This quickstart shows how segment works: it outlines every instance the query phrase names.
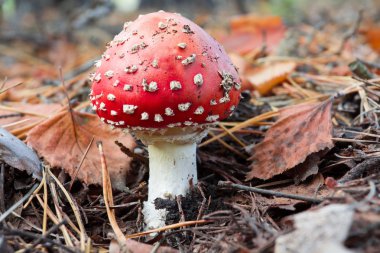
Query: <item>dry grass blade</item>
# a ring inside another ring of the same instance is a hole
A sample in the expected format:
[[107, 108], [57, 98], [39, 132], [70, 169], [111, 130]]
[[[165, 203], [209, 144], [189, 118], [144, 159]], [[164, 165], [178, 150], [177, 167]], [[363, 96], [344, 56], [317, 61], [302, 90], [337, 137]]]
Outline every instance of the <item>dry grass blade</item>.
[[182, 222], [166, 226], [159, 228], [146, 231], [138, 233], [127, 235], [126, 238], [129, 239], [141, 237], [152, 233], [156, 233], [165, 231], [170, 229], [174, 229], [184, 227], [200, 224], [210, 223], [214, 221], [207, 219], [209, 220], [202, 220], [190, 221]]
[[43, 186], [43, 202], [44, 200], [43, 207], [43, 218], [42, 229], [42, 233], [43, 235], [46, 234], [47, 226], [47, 217], [48, 197], [46, 177], [46, 172], [44, 168], [43, 170], [43, 180], [42, 178]]
[[215, 136], [205, 141], [198, 146], [201, 147], [209, 144], [210, 143], [215, 141], [229, 134], [239, 130], [243, 128], [258, 124], [262, 121], [265, 120], [278, 116], [278, 112], [274, 112], [273, 111], [265, 113], [249, 119], [245, 121], [240, 123], [229, 129], [229, 133], [225, 132]]
[[[60, 208], [58, 201], [58, 195], [56, 189], [56, 187], [54, 183], [50, 182], [50, 188], [54, 204], [57, 217], [59, 222], [63, 222], [62, 211]], [[61, 231], [65, 240], [66, 245], [73, 247], [73, 244], [71, 239], [65, 226], [64, 225], [60, 227], [60, 229]]]
[[80, 238], [80, 247], [83, 252], [85, 249], [85, 243], [86, 237], [85, 230], [80, 213], [78, 208], [76, 204], [73, 199], [69, 193], [62, 184], [48, 168], [48, 170], [49, 176], [52, 177], [59, 187], [64, 194], [71, 207], [73, 211], [78, 225], [79, 225], [80, 233], [79, 232]]
[[103, 147], [101, 142], [97, 142], [98, 147], [101, 160], [102, 173], [103, 183], [103, 191], [104, 201], [106, 208], [108, 218], [111, 226], [115, 234], [119, 244], [122, 252], [129, 252], [128, 248], [127, 247], [127, 241], [125, 237], [117, 223], [114, 209], [111, 209], [110, 206], [114, 206], [111, 181], [109, 175], [106, 163], [105, 156], [103, 151]]

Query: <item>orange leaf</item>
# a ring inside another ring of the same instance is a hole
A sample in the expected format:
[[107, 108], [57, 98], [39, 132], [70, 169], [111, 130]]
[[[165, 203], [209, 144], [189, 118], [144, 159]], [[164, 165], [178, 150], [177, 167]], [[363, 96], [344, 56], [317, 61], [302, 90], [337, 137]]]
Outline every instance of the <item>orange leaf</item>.
[[[45, 121], [34, 128], [27, 134], [27, 143], [38, 152], [39, 155], [44, 157], [47, 162], [53, 167], [61, 167], [72, 177], [74, 176], [87, 147], [94, 136], [95, 140], [88, 152], [78, 173], [77, 178], [88, 184], [102, 184], [102, 179], [99, 154], [95, 144], [96, 141], [102, 141], [104, 149], [107, 155], [107, 163], [113, 187], [121, 190], [125, 187], [127, 174], [130, 168], [131, 158], [122, 153], [113, 141], [117, 140], [132, 150], [136, 145], [134, 140], [129, 134], [124, 134], [121, 130], [117, 129], [112, 130], [100, 121], [96, 115], [81, 113], [73, 111], [71, 115], [69, 111], [64, 111]], [[75, 125], [73, 124], [74, 119]]]
[[250, 15], [245, 16], [240, 16], [231, 20], [231, 33], [223, 39], [221, 39], [222, 43], [228, 52], [234, 52], [240, 54], [245, 54], [255, 49], [258, 49], [265, 45], [268, 51], [273, 51], [279, 44], [284, 37], [286, 29], [282, 22], [281, 18], [277, 16], [261, 17]]
[[272, 88], [284, 81], [291, 72], [296, 68], [296, 64], [293, 62], [284, 62], [275, 64], [267, 65], [255, 70], [253, 73], [246, 75], [247, 80], [253, 85], [254, 89], [258, 90], [262, 95], [266, 94], [272, 90]]
[[254, 147], [252, 155], [250, 158], [252, 161], [250, 173], [247, 175], [247, 179], [257, 178], [264, 179], [268, 179], [284, 172], [305, 161], [310, 154], [329, 148], [333, 148], [332, 135], [331, 108], [333, 99], [328, 100], [317, 104], [313, 106], [308, 105], [306, 106], [302, 105], [303, 109], [289, 115], [289, 108], [286, 108], [287, 114], [274, 124], [267, 132], [263, 141]]
[[380, 26], [369, 26], [369, 28], [365, 31], [364, 32], [367, 42], [375, 51], [380, 52]]

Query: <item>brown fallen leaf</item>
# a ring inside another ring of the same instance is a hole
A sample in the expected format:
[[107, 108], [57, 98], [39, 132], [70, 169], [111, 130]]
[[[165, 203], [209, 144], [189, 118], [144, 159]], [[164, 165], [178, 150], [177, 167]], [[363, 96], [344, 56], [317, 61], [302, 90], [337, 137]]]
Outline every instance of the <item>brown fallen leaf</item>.
[[[297, 185], [297, 184], [288, 185], [276, 187], [271, 189], [273, 190], [285, 193], [305, 196], [322, 199], [328, 196], [332, 192], [324, 186], [323, 188], [324, 179], [321, 174], [316, 174], [312, 179]], [[299, 203], [305, 203], [304, 201], [300, 200], [278, 197], [268, 198], [262, 199], [263, 204], [271, 208], [276, 208], [290, 210], [296, 210], [296, 205]]]
[[[60, 105], [55, 103], [49, 104], [36, 104], [22, 103], [17, 102], [13, 103], [7, 103], [6, 106], [0, 105], [0, 126], [8, 126], [5, 128], [9, 131], [29, 125], [37, 122], [44, 119], [43, 115], [47, 117], [53, 113], [58, 111], [63, 107]], [[17, 122], [17, 124], [11, 124]]]
[[293, 62], [282, 62], [277, 64], [266, 65], [259, 68], [254, 69], [253, 72], [246, 74], [246, 78], [251, 85], [262, 95], [266, 94], [272, 90], [272, 88], [286, 80], [287, 76], [296, 69], [296, 64]]
[[[95, 140], [91, 146], [76, 177], [88, 184], [102, 184], [102, 179], [100, 161], [100, 157], [95, 144], [96, 141], [102, 141], [107, 157], [107, 163], [113, 187], [120, 190], [124, 189], [126, 182], [126, 177], [130, 167], [131, 159], [121, 152], [114, 142], [116, 140], [123, 143], [126, 147], [133, 150], [136, 145], [134, 139], [128, 134], [123, 133], [121, 130], [117, 129], [112, 130], [100, 121], [96, 115], [76, 112], [64, 111], [45, 121], [32, 129], [28, 134], [26, 139], [28, 144], [37, 151], [39, 155], [44, 157], [47, 162], [53, 167], [61, 167], [73, 178], [87, 147], [94, 136]], [[73, 120], [76, 123], [74, 128]]]
[[[332, 135], [331, 108], [333, 99], [331, 98], [323, 102], [318, 103], [313, 106], [306, 106], [301, 110], [283, 117], [272, 126], [267, 132], [263, 141], [254, 147], [250, 159], [252, 161], [251, 170], [247, 176], [248, 181], [253, 178], [268, 179], [284, 172], [305, 161], [310, 154], [329, 148], [333, 148]], [[287, 111], [290, 109], [284, 109]]]

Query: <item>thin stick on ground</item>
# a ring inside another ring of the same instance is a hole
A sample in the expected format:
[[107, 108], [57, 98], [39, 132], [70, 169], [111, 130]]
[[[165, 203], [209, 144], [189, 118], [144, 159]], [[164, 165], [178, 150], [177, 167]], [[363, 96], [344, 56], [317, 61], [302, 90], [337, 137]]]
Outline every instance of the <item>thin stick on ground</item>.
[[210, 223], [214, 221], [210, 219], [211, 220], [206, 220], [190, 221], [182, 222], [170, 225], [155, 229], [142, 232], [128, 235], [125, 237], [128, 239], [136, 238], [140, 237], [153, 233], [157, 233], [165, 231], [170, 229], [174, 229], [183, 227], [190, 226], [198, 224], [201, 224]]
[[97, 146], [99, 151], [101, 162], [102, 171], [103, 185], [103, 193], [104, 201], [106, 208], [108, 218], [111, 226], [116, 236], [116, 238], [121, 248], [121, 252], [130, 252], [127, 247], [127, 242], [125, 237], [123, 233], [117, 223], [115, 215], [115, 210], [109, 207], [114, 205], [113, 200], [112, 188], [111, 181], [109, 175], [108, 169], [106, 163], [105, 156], [103, 150], [103, 146], [101, 141], [97, 141]]
[[291, 194], [280, 192], [269, 190], [259, 188], [236, 184], [224, 181], [218, 181], [218, 186], [235, 189], [239, 190], [243, 190], [271, 196], [288, 198], [293, 199], [300, 200], [312, 203], [320, 203], [324, 200], [323, 199], [315, 198], [310, 197], [301, 195]]

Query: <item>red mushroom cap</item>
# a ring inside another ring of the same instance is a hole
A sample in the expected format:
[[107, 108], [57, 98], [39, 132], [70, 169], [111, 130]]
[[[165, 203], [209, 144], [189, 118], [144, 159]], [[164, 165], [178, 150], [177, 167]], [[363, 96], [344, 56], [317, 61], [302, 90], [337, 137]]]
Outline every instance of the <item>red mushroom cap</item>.
[[224, 50], [215, 40], [196, 24], [178, 14], [161, 11], [141, 16], [136, 21], [125, 23], [124, 28], [109, 44], [107, 49], [100, 60], [96, 62], [97, 70], [91, 77], [93, 84], [90, 96], [94, 109], [103, 121], [116, 127], [129, 128], [156, 128], [193, 126], [210, 123], [224, 119], [236, 108], [240, 97], [240, 82], [238, 73]]

